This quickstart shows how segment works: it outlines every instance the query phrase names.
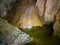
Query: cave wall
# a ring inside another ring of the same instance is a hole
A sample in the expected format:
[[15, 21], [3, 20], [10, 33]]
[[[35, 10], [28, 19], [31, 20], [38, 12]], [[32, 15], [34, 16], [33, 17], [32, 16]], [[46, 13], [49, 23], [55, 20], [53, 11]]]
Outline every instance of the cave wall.
[[60, 6], [60, 0], [37, 0], [37, 5], [39, 9], [40, 14], [41, 12], [40, 16], [41, 14], [44, 18], [45, 22], [53, 22], [55, 19], [54, 18]]
[[[13, 1], [12, 0], [4, 1], [6, 0], [1, 0], [0, 5], [1, 5], [0, 8], [0, 17], [3, 17], [7, 19], [9, 21], [7, 22], [11, 22], [10, 23], [15, 25], [17, 21], [18, 23], [22, 14], [23, 15], [24, 14], [24, 10], [31, 5], [31, 3], [35, 1], [33, 0], [25, 0], [27, 1], [21, 0], [16, 0], [16, 3], [15, 0]], [[60, 23], [59, 24], [60, 17], [60, 13], [58, 13], [58, 10], [60, 10], [59, 7], [60, 9], [60, 0], [37, 0], [36, 5], [38, 8], [39, 12], [38, 12], [41, 17], [43, 17], [44, 21], [47, 23], [55, 22], [53, 21], [56, 20], [55, 25], [54, 23], [55, 27], [57, 25], [58, 27], [56, 27], [56, 29], [55, 28], [53, 25], [54, 30], [56, 33], [55, 29], [56, 31], [58, 29], [59, 31], [59, 28], [57, 28], [60, 27], [59, 25]], [[12, 2], [13, 3], [14, 2], [14, 6], [12, 6], [12, 8], [9, 7], [13, 4], [10, 3]], [[33, 4], [34, 4], [35, 3], [33, 3]], [[6, 15], [7, 15], [7, 16], [6, 17]], [[19, 18], [18, 19], [18, 17], [19, 17]], [[59, 23], [56, 23], [57, 22]], [[11, 4], [11, 5], [10, 5], [10, 4]]]

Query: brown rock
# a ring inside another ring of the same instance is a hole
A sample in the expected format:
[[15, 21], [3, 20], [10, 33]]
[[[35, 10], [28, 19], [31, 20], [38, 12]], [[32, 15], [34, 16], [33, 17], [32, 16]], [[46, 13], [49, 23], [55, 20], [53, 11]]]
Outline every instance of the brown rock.
[[37, 0], [36, 4], [39, 10], [40, 17], [41, 16], [45, 15], [43, 14], [45, 9], [44, 6], [45, 8], [45, 0]]
[[53, 27], [54, 31], [54, 35], [59, 37], [60, 39], [60, 8], [59, 8], [57, 13], [56, 16], [56, 21]]

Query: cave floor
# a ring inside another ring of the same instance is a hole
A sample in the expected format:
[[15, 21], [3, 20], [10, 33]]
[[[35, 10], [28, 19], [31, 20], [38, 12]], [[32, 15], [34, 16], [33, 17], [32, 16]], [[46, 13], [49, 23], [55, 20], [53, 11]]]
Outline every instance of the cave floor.
[[51, 30], [52, 32], [52, 30], [50, 26], [44, 25], [46, 26], [40, 27], [36, 26], [38, 27], [32, 27], [32, 29], [24, 29], [23, 31], [27, 33], [32, 37], [33, 37], [33, 41], [30, 42], [24, 45], [60, 45], [59, 41], [60, 43], [60, 40], [53, 35], [52, 34]]

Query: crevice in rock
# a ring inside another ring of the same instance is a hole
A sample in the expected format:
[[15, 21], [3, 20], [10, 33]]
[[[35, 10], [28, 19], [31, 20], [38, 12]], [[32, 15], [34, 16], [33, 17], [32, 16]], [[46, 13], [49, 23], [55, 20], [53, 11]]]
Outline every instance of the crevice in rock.
[[44, 7], [43, 16], [42, 16], [43, 18], [45, 14], [46, 6], [47, 0], [45, 0]]

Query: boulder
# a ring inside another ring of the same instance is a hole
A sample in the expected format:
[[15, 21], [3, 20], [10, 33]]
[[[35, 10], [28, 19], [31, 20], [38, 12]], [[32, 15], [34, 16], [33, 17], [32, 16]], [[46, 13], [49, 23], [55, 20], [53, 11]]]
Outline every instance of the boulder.
[[21, 30], [14, 26], [13, 26], [6, 21], [0, 18], [0, 44], [23, 44], [27, 43], [31, 41], [31, 37], [27, 34], [26, 33], [21, 31]]

